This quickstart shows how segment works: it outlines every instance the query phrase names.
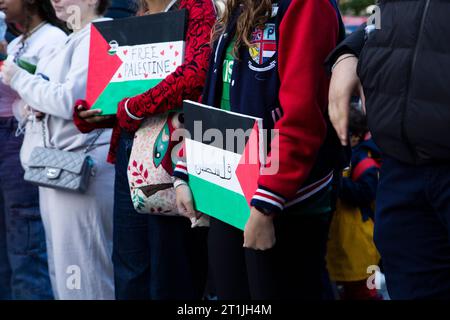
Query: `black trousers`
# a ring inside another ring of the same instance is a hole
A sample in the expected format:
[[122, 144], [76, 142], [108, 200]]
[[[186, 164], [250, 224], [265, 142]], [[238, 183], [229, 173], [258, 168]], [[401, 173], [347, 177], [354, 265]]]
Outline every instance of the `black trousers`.
[[385, 157], [383, 163], [380, 174], [380, 182], [378, 187], [374, 239], [382, 258], [388, 292], [392, 299], [450, 299], [450, 164], [446, 163], [432, 165], [418, 166], [407, 165], [389, 157]]
[[326, 245], [328, 237], [330, 213], [303, 215], [298, 212], [298, 208], [294, 207], [283, 212], [275, 221], [276, 244], [272, 249], [265, 251], [259, 251], [243, 248], [243, 232], [216, 219], [212, 219], [208, 239], [208, 253], [210, 261], [211, 274], [215, 285], [217, 297], [221, 300], [236, 299], [240, 300], [249, 299], [257, 300], [276, 299], [289, 299], [320, 300], [324, 298], [329, 287], [325, 261]]
[[204, 294], [207, 272], [207, 228], [192, 228], [189, 220], [183, 217], [172, 217], [140, 214], [135, 211], [131, 199], [128, 184], [127, 171], [128, 161], [133, 141], [133, 135], [129, 135], [123, 132], [120, 141], [116, 165], [113, 244], [113, 257], [116, 299], [121, 300], [137, 299], [168, 300], [200, 300]]

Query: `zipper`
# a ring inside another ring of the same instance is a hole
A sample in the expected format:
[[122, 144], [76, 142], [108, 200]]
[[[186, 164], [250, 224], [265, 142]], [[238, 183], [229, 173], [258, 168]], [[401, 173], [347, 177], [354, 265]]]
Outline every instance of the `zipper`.
[[407, 144], [408, 148], [415, 158], [417, 158], [417, 154], [410, 141], [406, 132], [405, 126], [406, 112], [406, 107], [409, 103], [411, 98], [411, 88], [414, 81], [415, 80], [414, 73], [416, 65], [418, 53], [420, 46], [421, 41], [423, 37], [423, 30], [425, 22], [429, 8], [431, 0], [427, 0], [425, 4], [421, 19], [418, 38], [415, 47], [412, 64], [411, 65], [410, 76], [410, 80], [408, 86], [408, 93], [406, 101], [402, 108], [401, 131], [402, 137]]
[[214, 65], [217, 61], [217, 59], [218, 51], [220, 47], [222, 40], [227, 37], [227, 33], [223, 33], [225, 34], [222, 34], [219, 38], [217, 46], [215, 52]]
[[164, 12], [167, 12], [172, 9], [172, 8], [178, 0], [172, 0], [165, 9]]

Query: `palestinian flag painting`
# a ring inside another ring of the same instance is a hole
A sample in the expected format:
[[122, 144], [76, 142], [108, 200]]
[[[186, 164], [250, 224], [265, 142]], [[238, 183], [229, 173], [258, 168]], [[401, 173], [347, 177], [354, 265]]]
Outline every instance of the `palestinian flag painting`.
[[116, 114], [117, 105], [123, 98], [138, 95], [154, 87], [168, 75], [174, 72], [183, 62], [184, 58], [187, 11], [183, 9], [169, 12], [125, 19], [96, 22], [92, 24], [90, 42], [88, 79], [86, 101], [91, 108], [103, 110], [104, 115]]
[[184, 110], [185, 126], [188, 134], [185, 138], [185, 149], [189, 182], [193, 194], [196, 210], [216, 218], [237, 228], [243, 230], [250, 214], [250, 201], [256, 190], [263, 150], [260, 141], [262, 134], [262, 119], [243, 115], [215, 108], [189, 101], [185, 101], [183, 106]]

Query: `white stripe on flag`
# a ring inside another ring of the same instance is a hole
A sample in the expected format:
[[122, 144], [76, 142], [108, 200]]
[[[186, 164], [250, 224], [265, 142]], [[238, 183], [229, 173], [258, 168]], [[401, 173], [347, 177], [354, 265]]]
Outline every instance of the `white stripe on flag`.
[[185, 41], [175, 41], [171, 42], [167, 42], [129, 46], [121, 46], [117, 48], [116, 53], [123, 63], [118, 69], [110, 82], [121, 82], [139, 80], [154, 80], [163, 79], [169, 74], [174, 72], [178, 66], [182, 65], [184, 54]]
[[239, 181], [236, 175], [236, 169], [242, 155], [235, 153], [199, 142], [191, 139], [186, 139], [185, 142], [188, 174], [204, 180], [228, 190], [241, 194], [243, 194]]

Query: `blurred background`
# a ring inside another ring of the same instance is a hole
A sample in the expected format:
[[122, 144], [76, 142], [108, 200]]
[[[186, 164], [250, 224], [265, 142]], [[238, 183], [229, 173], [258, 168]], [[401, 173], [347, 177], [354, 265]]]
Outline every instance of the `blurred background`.
[[347, 34], [351, 33], [359, 26], [366, 21], [369, 16], [373, 13], [374, 8], [375, 0], [339, 0], [338, 2], [340, 6], [341, 11], [343, 15], [343, 19], [346, 29]]

